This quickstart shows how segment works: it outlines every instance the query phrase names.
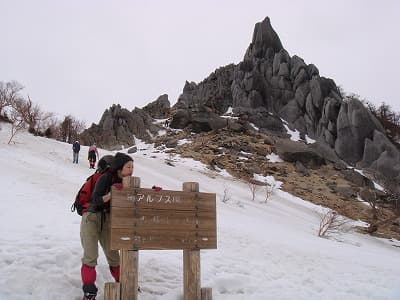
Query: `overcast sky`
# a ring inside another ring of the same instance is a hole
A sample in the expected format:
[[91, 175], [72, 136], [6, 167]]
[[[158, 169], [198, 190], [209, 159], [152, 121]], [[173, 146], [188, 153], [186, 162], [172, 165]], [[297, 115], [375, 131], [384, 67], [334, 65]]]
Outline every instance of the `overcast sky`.
[[89, 125], [93, 122], [98, 123], [104, 110], [116, 102], [130, 110], [135, 107], [142, 107], [164, 93], [168, 94], [171, 104], [175, 103], [184, 86], [185, 80], [199, 82], [220, 66], [241, 61], [250, 42], [255, 24], [268, 16], [284, 47], [291, 56], [297, 55], [303, 58], [307, 64], [313, 63], [319, 68], [320, 75], [331, 78], [347, 92], [356, 93], [376, 104], [386, 101], [396, 112], [400, 112], [399, 85], [400, 59], [400, 1], [348, 0], [326, 1], [322, 0], [260, 1], [211, 0], [191, 1], [129, 1], [71, 0], [65, 1], [47, 0], [0, 0], [0, 26], [2, 30], [0, 46], [0, 81], [16, 80], [24, 86], [23, 95], [28, 96], [44, 110], [54, 112], [61, 117], [71, 114]]

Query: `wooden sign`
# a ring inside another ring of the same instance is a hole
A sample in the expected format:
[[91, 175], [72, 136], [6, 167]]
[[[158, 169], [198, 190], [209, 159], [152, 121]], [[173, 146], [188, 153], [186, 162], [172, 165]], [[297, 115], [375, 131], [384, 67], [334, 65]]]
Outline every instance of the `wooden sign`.
[[174, 249], [217, 249], [216, 218], [216, 196], [212, 193], [189, 192], [166, 190], [156, 191], [152, 189], [136, 188], [125, 188], [120, 190], [113, 188], [111, 204], [111, 250], [151, 250]]

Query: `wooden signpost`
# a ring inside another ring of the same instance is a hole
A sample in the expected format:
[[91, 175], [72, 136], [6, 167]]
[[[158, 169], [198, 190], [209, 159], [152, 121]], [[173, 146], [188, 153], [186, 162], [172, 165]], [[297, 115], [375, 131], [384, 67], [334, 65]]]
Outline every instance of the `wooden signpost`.
[[216, 194], [199, 192], [199, 184], [195, 182], [183, 183], [183, 191], [157, 190], [140, 188], [140, 178], [136, 177], [124, 178], [123, 189], [112, 189], [111, 214], [111, 249], [116, 250], [121, 250], [120, 283], [106, 283], [105, 300], [136, 300], [138, 285], [138, 250], [174, 250], [179, 249], [183, 250], [183, 266], [184, 300], [208, 300], [212, 298], [212, 292], [210, 288], [200, 288], [200, 249], [217, 249], [216, 218]]

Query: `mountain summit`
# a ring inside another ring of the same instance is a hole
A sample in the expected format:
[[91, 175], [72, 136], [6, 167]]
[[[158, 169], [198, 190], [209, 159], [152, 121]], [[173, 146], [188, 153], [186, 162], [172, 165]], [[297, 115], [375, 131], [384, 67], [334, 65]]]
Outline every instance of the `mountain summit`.
[[246, 55], [251, 55], [255, 57], [261, 58], [265, 56], [265, 52], [270, 48], [275, 52], [278, 52], [283, 49], [283, 47], [278, 35], [272, 27], [269, 17], [266, 17], [262, 22], [256, 23], [253, 35], [252, 42], [249, 47], [247, 51]]
[[[356, 99], [343, 97], [333, 79], [322, 77], [317, 67], [312, 64], [306, 64], [302, 58], [296, 55], [291, 56], [284, 48], [268, 17], [255, 25], [252, 41], [247, 50], [242, 62], [236, 65], [229, 65], [218, 69], [207, 78], [198, 84], [190, 83], [190, 88], [185, 88], [174, 106], [177, 110], [170, 125], [176, 128], [199, 128], [199, 122], [204, 130], [219, 129], [228, 125], [218, 118], [230, 107], [235, 115], [253, 124], [263, 133], [275, 136], [282, 136], [286, 134], [285, 123], [292, 129], [298, 130], [303, 137], [307, 136], [316, 140], [321, 156], [328, 157], [333, 162], [343, 161], [348, 164], [366, 169], [388, 178], [400, 179], [400, 153], [385, 135], [385, 130], [378, 121], [362, 103]], [[203, 112], [199, 119], [199, 111]]]
[[[93, 125], [83, 136], [100, 142], [103, 147], [115, 149], [122, 145], [129, 146], [135, 142], [129, 137], [134, 135], [150, 142], [162, 127], [150, 124], [149, 107], [155, 108], [162, 107], [159, 116], [170, 116], [170, 127], [177, 129], [185, 129], [196, 133], [241, 126], [245, 123], [254, 125], [259, 132], [270, 136], [282, 138], [287, 135], [286, 124], [290, 129], [299, 131], [303, 141], [306, 136], [316, 140], [315, 150], [323, 157], [334, 163], [343, 163], [368, 170], [380, 176], [400, 181], [400, 152], [387, 138], [384, 129], [378, 121], [358, 99], [344, 97], [333, 80], [322, 76], [315, 65], [305, 63], [301, 57], [295, 55], [291, 56], [283, 47], [278, 35], [272, 27], [270, 20], [267, 16], [263, 21], [256, 24], [251, 42], [241, 62], [218, 68], [200, 83], [186, 82], [182, 93], [175, 104], [167, 114], [170, 105], [165, 94], [143, 110], [136, 108], [129, 118], [129, 112], [122, 114], [116, 113], [110, 114], [111, 109], [106, 111], [107, 123], [103, 115], [101, 127], [107, 129], [104, 133], [98, 125]], [[240, 121], [228, 120], [222, 116], [230, 110]]]

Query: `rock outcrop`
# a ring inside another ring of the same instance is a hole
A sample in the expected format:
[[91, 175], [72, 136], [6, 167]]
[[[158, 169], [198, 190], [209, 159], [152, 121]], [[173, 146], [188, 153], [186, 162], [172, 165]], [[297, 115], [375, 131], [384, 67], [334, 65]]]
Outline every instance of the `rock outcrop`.
[[179, 97], [177, 102], [174, 106], [174, 109], [179, 110], [181, 109], [186, 110], [195, 110], [203, 106], [207, 107], [219, 115], [224, 114], [232, 104], [232, 95], [230, 86], [232, 82], [233, 71], [235, 66], [231, 64], [224, 67], [219, 68], [212, 73], [204, 80], [198, 84], [191, 82], [190, 83], [186, 81], [183, 92]]
[[303, 165], [309, 168], [318, 168], [326, 163], [325, 158], [321, 156], [318, 152], [311, 148], [310, 146], [303, 143], [295, 142], [288, 139], [282, 139], [278, 140], [275, 146], [277, 150], [277, 154], [278, 154], [280, 158], [288, 162], [292, 162], [294, 163], [299, 162]]
[[[211, 169], [210, 176], [217, 176], [216, 172], [223, 170], [248, 183], [254, 183], [254, 175], [271, 176], [282, 183], [281, 189], [299, 197], [330, 208], [341, 214], [370, 223], [376, 221], [371, 214], [371, 208], [360, 201], [360, 195], [365, 200], [390, 204], [383, 194], [379, 194], [372, 182], [356, 170], [350, 169], [349, 165], [364, 169], [366, 175], [377, 174], [390, 179], [400, 180], [400, 153], [385, 135], [384, 128], [361, 102], [351, 97], [343, 97], [333, 80], [320, 76], [319, 71], [313, 64], [306, 64], [302, 58], [288, 55], [268, 18], [256, 24], [252, 40], [241, 62], [219, 68], [200, 83], [186, 82], [177, 103], [171, 108], [166, 94], [141, 109], [136, 108], [131, 112], [116, 104], [104, 112], [98, 126], [94, 124], [81, 135], [84, 144], [95, 142], [101, 147], [113, 150], [127, 148], [130, 154], [140, 150], [134, 144], [134, 136], [155, 144], [155, 150], [200, 160]], [[399, 225], [386, 224], [381, 236], [400, 236]], [[300, 142], [291, 141], [288, 129], [299, 131]], [[382, 218], [391, 217], [394, 213], [382, 205]], [[175, 159], [172, 155], [164, 161], [173, 168]], [[165, 118], [169, 119], [163, 128], [156, 123]], [[258, 182], [259, 187], [268, 186], [267, 182]], [[315, 142], [307, 144], [311, 137]], [[164, 134], [157, 134], [161, 128]]]
[[268, 17], [255, 25], [252, 41], [239, 65], [229, 65], [218, 69], [200, 84], [186, 82], [183, 92], [174, 107], [177, 111], [173, 117], [178, 119], [170, 125], [177, 128], [195, 128], [202, 131], [217, 129], [225, 124], [218, 122], [218, 126], [193, 126], [193, 113], [199, 110], [206, 111], [202, 117], [217, 120], [217, 115], [223, 115], [230, 106], [235, 115], [245, 119], [259, 128], [261, 132], [284, 137], [285, 131], [282, 120], [288, 123], [290, 129], [297, 129], [303, 136], [307, 135], [319, 142], [318, 150], [323, 150], [322, 155], [328, 152], [326, 145], [334, 151], [329, 153], [332, 160], [364, 167], [388, 177], [397, 177], [400, 181], [400, 153], [386, 137], [382, 126], [361, 102], [352, 98], [344, 98], [333, 80], [320, 76], [318, 68], [312, 64], [306, 64], [303, 59], [295, 55], [291, 56], [284, 48], [277, 34], [272, 27]]
[[168, 94], [164, 94], [160, 96], [156, 100], [148, 104], [145, 107], [141, 108], [153, 118], [156, 119], [164, 119], [169, 117], [170, 109], [170, 102], [168, 99]]
[[152, 136], [158, 132], [161, 128], [153, 123], [153, 118], [142, 109], [136, 108], [131, 112], [119, 105], [114, 105], [103, 113], [103, 115], [98, 125], [94, 124], [83, 132], [80, 136], [82, 143], [88, 145], [94, 142], [100, 147], [112, 150], [118, 150], [122, 147], [129, 147], [135, 144], [134, 137], [142, 139], [149, 142], [152, 140]]
[[232, 77], [234, 69], [234, 65], [233, 64], [219, 68], [199, 84], [192, 82], [186, 82], [183, 91], [173, 109], [175, 111], [170, 126], [179, 129], [187, 128], [196, 132], [216, 130], [227, 126], [227, 121], [219, 116], [229, 111], [228, 110], [232, 105], [232, 96], [230, 86], [232, 82]]
[[376, 119], [359, 101], [350, 99], [352, 100], [342, 102], [336, 122], [337, 126], [337, 136], [334, 147], [337, 154], [341, 157], [345, 157], [347, 161], [353, 164], [362, 160], [366, 139], [372, 140], [374, 131], [384, 132], [384, 130], [380, 124]]
[[196, 133], [209, 131], [213, 130], [217, 130], [223, 128], [227, 126], [227, 120], [221, 117], [206, 106], [200, 106], [195, 108], [185, 110], [181, 109], [173, 116], [170, 126], [174, 128], [180, 129], [187, 128]]
[[[132, 146], [134, 136], [149, 141], [161, 127], [153, 124], [153, 119], [171, 118], [170, 127], [180, 129], [186, 129], [197, 133], [202, 132], [215, 131], [226, 128], [238, 133], [257, 128], [260, 133], [283, 138], [287, 137], [285, 126], [298, 130], [303, 140], [308, 136], [318, 141], [307, 150], [335, 163], [337, 168], [344, 168], [347, 164], [364, 168], [388, 178], [400, 179], [400, 152], [388, 139], [382, 126], [364, 105], [359, 100], [342, 96], [334, 80], [321, 76], [316, 65], [305, 63], [301, 57], [288, 55], [268, 17], [256, 24], [251, 42], [245, 53], [243, 60], [236, 65], [232, 64], [217, 69], [200, 83], [186, 82], [178, 101], [171, 109], [167, 94], [163, 95], [143, 108], [130, 112], [118, 106], [114, 106], [105, 112], [99, 124], [94, 125], [82, 134], [84, 141], [96, 141], [99, 145], [111, 149], [121, 145]], [[238, 122], [221, 116], [228, 113], [236, 117]]]

